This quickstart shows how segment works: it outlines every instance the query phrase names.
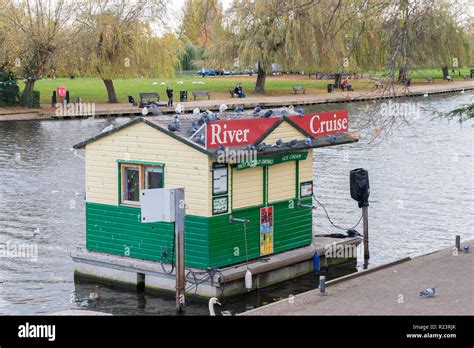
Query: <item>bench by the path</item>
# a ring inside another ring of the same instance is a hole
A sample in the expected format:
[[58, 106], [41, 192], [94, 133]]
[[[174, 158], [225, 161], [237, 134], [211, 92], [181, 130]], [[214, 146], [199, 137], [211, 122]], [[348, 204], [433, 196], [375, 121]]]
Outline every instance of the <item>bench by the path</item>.
[[206, 97], [207, 95], [208, 99], [209, 100], [210, 100], [210, 96], [211, 96], [210, 92], [206, 91], [196, 91], [192, 92], [194, 99], [195, 101], [197, 97]]

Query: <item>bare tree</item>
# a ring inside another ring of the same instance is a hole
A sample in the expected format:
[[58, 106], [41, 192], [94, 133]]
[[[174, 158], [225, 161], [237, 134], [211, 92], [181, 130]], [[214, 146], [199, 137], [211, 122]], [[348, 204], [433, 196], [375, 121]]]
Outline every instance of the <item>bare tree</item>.
[[[82, 54], [87, 59], [86, 63], [91, 73], [98, 76], [102, 79], [107, 90], [109, 103], [117, 103], [118, 99], [113, 83], [113, 78], [130, 76], [139, 72], [142, 65], [157, 69], [161, 67], [162, 71], [169, 72], [176, 63], [178, 44], [172, 37], [164, 35], [165, 40], [158, 40], [153, 26], [165, 26], [165, 22], [167, 6], [167, 0], [113, 0], [109, 1], [93, 0], [84, 0], [79, 3], [79, 12], [75, 24], [80, 30], [78, 38]], [[159, 59], [160, 48], [163, 59]]]
[[48, 63], [59, 50], [64, 49], [68, 42], [67, 38], [62, 36], [64, 29], [70, 22], [71, 15], [75, 6], [73, 1], [65, 0], [7, 0], [4, 9], [4, 15], [3, 19], [14, 32], [9, 33], [14, 36], [15, 47], [9, 46], [16, 51], [15, 66], [19, 71], [22, 76], [26, 78], [26, 86], [22, 94], [22, 102], [29, 106], [31, 105], [32, 95], [36, 80], [42, 77], [44, 73]]

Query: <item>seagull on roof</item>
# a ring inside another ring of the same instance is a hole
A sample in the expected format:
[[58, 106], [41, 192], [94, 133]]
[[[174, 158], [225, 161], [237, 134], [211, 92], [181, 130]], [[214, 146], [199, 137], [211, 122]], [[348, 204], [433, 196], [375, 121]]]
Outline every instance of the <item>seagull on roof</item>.
[[144, 107], [141, 112], [143, 116], [144, 116], [148, 115], [149, 111], [147, 107]]
[[221, 113], [224, 112], [228, 109], [228, 106], [225, 104], [221, 104], [219, 108], [219, 110]]
[[305, 144], [308, 146], [312, 146], [312, 138], [310, 137], [306, 137], [305, 140]]
[[108, 126], [103, 129], [102, 129], [101, 133], [109, 132], [110, 131], [114, 128], [113, 125], [110, 125]]
[[197, 107], [198, 108], [193, 109], [193, 113], [194, 115], [198, 115], [200, 113], [200, 109]]
[[237, 113], [240, 113], [244, 111], [243, 107], [241, 106], [237, 106], [234, 111]]
[[295, 109], [294, 109], [293, 105], [290, 105], [288, 108], [289, 115], [290, 114], [294, 114], [295, 113]]

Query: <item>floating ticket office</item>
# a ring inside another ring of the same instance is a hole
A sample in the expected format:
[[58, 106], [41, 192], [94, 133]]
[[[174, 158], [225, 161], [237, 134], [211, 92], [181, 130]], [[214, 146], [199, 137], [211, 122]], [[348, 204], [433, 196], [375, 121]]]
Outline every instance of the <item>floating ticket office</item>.
[[[254, 283], [256, 287], [261, 287], [307, 273], [309, 269], [280, 273], [276, 270], [301, 262], [301, 257], [285, 261], [286, 253], [293, 255], [312, 244], [313, 148], [356, 142], [357, 138], [348, 132], [348, 112], [342, 110], [301, 116], [275, 116], [267, 118], [256, 118], [251, 115], [220, 115], [221, 120], [210, 120], [198, 115], [182, 115], [179, 124], [168, 117], [141, 117], [75, 145], [74, 149], [85, 149], [86, 213], [86, 249], [79, 248], [72, 252], [77, 276], [87, 276], [136, 285], [142, 283], [146, 288], [175, 290], [175, 281], [169, 264], [173, 262], [175, 251], [173, 222], [143, 223], [138, 195], [142, 189], [184, 187], [186, 207], [185, 224], [185, 262], [189, 282], [201, 279], [192, 291], [203, 296], [219, 296], [224, 288], [227, 295], [246, 291], [239, 267], [247, 264], [251, 270], [266, 264], [266, 278]], [[229, 217], [248, 220], [246, 225]], [[268, 273], [273, 271], [275, 275], [268, 277]]]

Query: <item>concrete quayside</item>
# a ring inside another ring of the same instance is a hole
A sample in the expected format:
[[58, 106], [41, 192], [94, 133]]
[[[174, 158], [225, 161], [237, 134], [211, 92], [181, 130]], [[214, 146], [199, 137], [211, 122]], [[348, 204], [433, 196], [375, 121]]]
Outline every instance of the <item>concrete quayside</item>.
[[[464, 245], [474, 245], [474, 240], [462, 242], [459, 252], [455, 247], [450, 247], [428, 254], [412, 258], [408, 258], [386, 265], [353, 274], [327, 282], [325, 294], [321, 295], [318, 289], [310, 291], [261, 307], [249, 311], [241, 315], [471, 315], [474, 311], [474, 253], [470, 251], [463, 251]], [[420, 292], [428, 288], [437, 288], [433, 297], [427, 297], [420, 296]]]

